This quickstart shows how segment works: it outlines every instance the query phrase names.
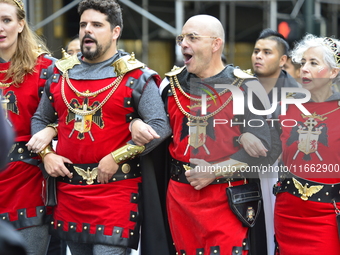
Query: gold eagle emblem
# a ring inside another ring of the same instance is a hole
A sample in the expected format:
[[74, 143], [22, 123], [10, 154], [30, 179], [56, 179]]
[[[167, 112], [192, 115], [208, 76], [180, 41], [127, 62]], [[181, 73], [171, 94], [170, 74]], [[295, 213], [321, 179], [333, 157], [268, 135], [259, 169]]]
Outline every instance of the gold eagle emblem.
[[303, 195], [301, 197], [301, 199], [305, 201], [309, 199], [307, 198], [310, 197], [320, 191], [324, 186], [325, 185], [318, 185], [307, 187], [308, 184], [306, 183], [304, 186], [298, 181], [294, 178], [292, 178], [293, 182], [299, 193], [299, 194]]
[[86, 180], [86, 182], [89, 186], [90, 185], [94, 183], [94, 179], [97, 177], [98, 173], [98, 169], [97, 167], [90, 171], [90, 167], [88, 167], [86, 171], [84, 169], [74, 166], [73, 166], [75, 170], [83, 179], [84, 180]]
[[183, 169], [184, 167], [185, 171], [187, 171], [191, 170], [191, 166], [183, 164]]

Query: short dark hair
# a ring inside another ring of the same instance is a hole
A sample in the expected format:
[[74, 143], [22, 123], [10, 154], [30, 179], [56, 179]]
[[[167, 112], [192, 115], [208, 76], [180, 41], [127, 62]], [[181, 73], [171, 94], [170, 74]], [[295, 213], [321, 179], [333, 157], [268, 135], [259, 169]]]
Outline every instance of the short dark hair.
[[66, 46], [65, 49], [66, 53], [67, 52], [69, 44], [73, 41], [76, 40], [80, 40], [79, 37], [78, 33], [77, 35], [73, 36]]
[[279, 51], [283, 54], [281, 55], [286, 55], [288, 56], [289, 49], [289, 45], [282, 34], [276, 31], [269, 28], [267, 28], [263, 30], [262, 31], [256, 41], [256, 42], [261, 39], [267, 39], [276, 41], [278, 45]]
[[79, 3], [78, 10], [78, 12], [80, 16], [84, 13], [83, 12], [89, 9], [93, 9], [98, 11], [106, 15], [107, 16], [107, 20], [110, 24], [112, 29], [118, 25], [121, 29], [121, 34], [123, 29], [123, 25], [122, 10], [119, 4], [114, 0], [84, 0]]

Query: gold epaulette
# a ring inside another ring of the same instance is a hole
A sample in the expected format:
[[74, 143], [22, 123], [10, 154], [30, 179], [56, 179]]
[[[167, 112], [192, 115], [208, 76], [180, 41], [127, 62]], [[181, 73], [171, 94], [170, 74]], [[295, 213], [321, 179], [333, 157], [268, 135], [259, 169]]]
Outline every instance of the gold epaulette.
[[56, 61], [56, 67], [63, 73], [70, 69], [71, 69], [76, 65], [81, 64], [77, 56], [77, 54], [72, 55], [72, 56], [67, 53], [63, 48], [62, 51], [62, 58]]
[[246, 70], [236, 69], [234, 69], [234, 72], [233, 72], [236, 77], [243, 79], [255, 78], [251, 72], [250, 69]]
[[185, 66], [181, 67], [179, 67], [175, 65], [174, 66], [171, 70], [170, 72], [165, 73], [165, 76], [169, 77], [177, 75], [182, 72], [185, 68]]
[[119, 76], [133, 70], [140, 68], [144, 68], [146, 65], [135, 58], [135, 55], [132, 51], [132, 54], [120, 58], [111, 64], [114, 68], [114, 70], [117, 76]]

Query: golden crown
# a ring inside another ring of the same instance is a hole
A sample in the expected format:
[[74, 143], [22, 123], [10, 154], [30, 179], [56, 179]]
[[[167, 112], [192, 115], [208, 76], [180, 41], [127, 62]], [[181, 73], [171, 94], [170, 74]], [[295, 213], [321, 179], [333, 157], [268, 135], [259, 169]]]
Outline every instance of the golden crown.
[[338, 47], [336, 43], [333, 39], [329, 37], [325, 37], [323, 41], [324, 44], [330, 48], [333, 53], [335, 60], [336, 63], [339, 68], [340, 66], [340, 53], [338, 49]]
[[24, 5], [22, 0], [13, 0], [21, 10], [24, 10]]

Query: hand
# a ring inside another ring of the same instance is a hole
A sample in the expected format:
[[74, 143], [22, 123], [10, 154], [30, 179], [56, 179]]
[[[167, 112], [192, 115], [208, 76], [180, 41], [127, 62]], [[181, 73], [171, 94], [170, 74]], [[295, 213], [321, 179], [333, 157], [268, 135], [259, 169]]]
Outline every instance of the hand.
[[160, 138], [160, 137], [153, 128], [149, 125], [138, 119], [139, 120], [136, 120], [132, 123], [131, 132], [133, 142], [137, 145], [141, 146], [146, 144], [156, 138]]
[[35, 153], [37, 153], [44, 149], [47, 145], [51, 143], [52, 140], [57, 134], [53, 127], [47, 127], [33, 135], [29, 141], [26, 145], [29, 151], [31, 151]]
[[100, 183], [108, 183], [109, 181], [112, 177], [117, 171], [119, 167], [119, 166], [114, 160], [111, 154], [108, 154], [100, 160], [98, 167], [98, 174], [97, 181]]
[[250, 156], [258, 158], [260, 156], [267, 156], [267, 153], [265, 152], [269, 151], [265, 148], [260, 139], [259, 139], [254, 135], [250, 133], [247, 132], [243, 134], [240, 140], [240, 141], [242, 145], [245, 150]]
[[191, 160], [190, 158], [190, 163], [197, 165], [194, 169], [189, 170], [185, 172], [185, 177], [186, 175], [187, 179], [191, 186], [193, 186], [196, 190], [200, 190], [202, 189], [211, 183], [216, 179], [214, 172], [210, 171], [210, 168], [207, 167], [212, 165], [202, 159], [200, 159], [192, 158]]
[[73, 176], [67, 168], [66, 169], [65, 163], [69, 163], [72, 164], [72, 163], [69, 159], [53, 153], [48, 153], [50, 154], [45, 155], [44, 160], [43, 159], [45, 169], [48, 174], [53, 177], [63, 176], [64, 178], [65, 174], [70, 180]]

